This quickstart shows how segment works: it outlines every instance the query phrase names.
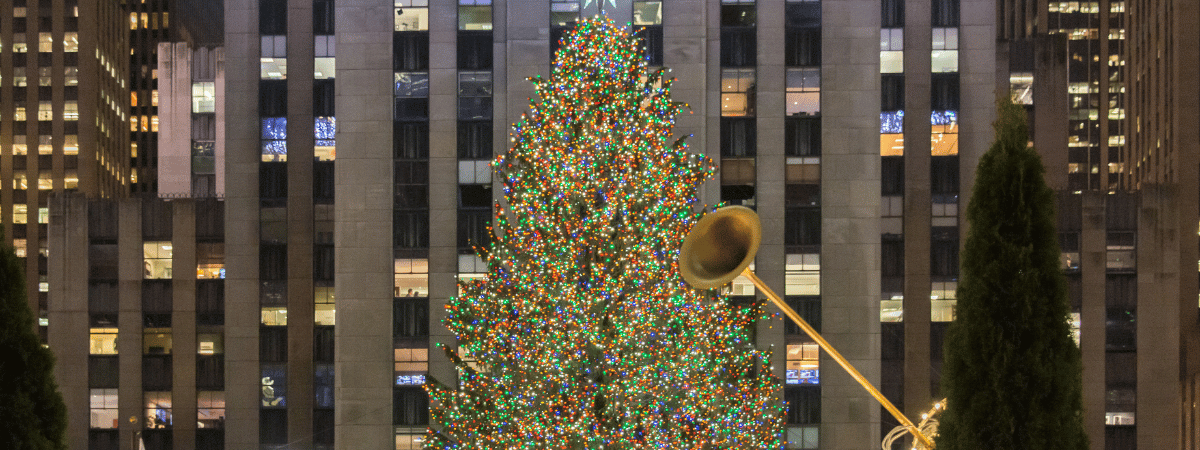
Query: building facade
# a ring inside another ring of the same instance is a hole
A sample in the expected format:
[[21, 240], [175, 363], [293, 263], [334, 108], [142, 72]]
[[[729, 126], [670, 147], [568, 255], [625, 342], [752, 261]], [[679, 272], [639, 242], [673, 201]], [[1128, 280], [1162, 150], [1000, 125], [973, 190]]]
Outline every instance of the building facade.
[[[910, 417], [917, 417], [939, 399], [942, 336], [954, 315], [958, 260], [976, 161], [991, 143], [995, 97], [1024, 82], [1052, 100], [1033, 99], [1035, 139], [1061, 151], [1047, 158], [1052, 185], [1067, 191], [1059, 197], [1061, 238], [1085, 360], [1085, 419], [1095, 449], [1155, 448], [1194, 431], [1152, 404], [1178, 405], [1184, 382], [1161, 382], [1163, 373], [1182, 373], [1194, 350], [1183, 337], [1176, 346], [1151, 337], [1157, 330], [1188, 327], [1196, 289], [1181, 276], [1196, 257], [1190, 231], [1196, 221], [1167, 207], [1190, 195], [1171, 187], [1148, 187], [1136, 194], [1073, 193], [1069, 186], [1069, 40], [1051, 36], [1020, 43], [1004, 9], [991, 0], [230, 0], [225, 3], [225, 52], [203, 52], [169, 44], [158, 47], [159, 139], [158, 190], [193, 194], [205, 178], [196, 161], [213, 144], [213, 181], [225, 198], [106, 202], [67, 198], [51, 209], [50, 249], [88, 248], [87, 259], [50, 252], [50, 344], [59, 355], [58, 377], [71, 411], [89, 410], [92, 420], [71, 422], [72, 448], [256, 448], [419, 448], [429, 420], [424, 380], [455, 383], [455, 368], [434, 346], [456, 344], [441, 322], [457, 281], [486, 271], [471, 248], [487, 241], [493, 202], [501, 191], [487, 164], [509, 146], [508, 133], [535, 94], [527, 76], [548, 76], [556, 42], [579, 18], [602, 13], [638, 29], [650, 64], [672, 69], [675, 99], [692, 105], [673, 132], [718, 162], [722, 171], [702, 189], [703, 204], [736, 203], [757, 209], [764, 230], [755, 270]], [[776, 375], [785, 381], [788, 449], [873, 449], [896, 422], [798, 330], [774, 314], [758, 322], [757, 344], [774, 350]], [[753, 285], [738, 279], [728, 289], [734, 301], [755, 301]], [[215, 98], [209, 111], [204, 83], [212, 81]], [[1159, 281], [1179, 280], [1173, 292]]]

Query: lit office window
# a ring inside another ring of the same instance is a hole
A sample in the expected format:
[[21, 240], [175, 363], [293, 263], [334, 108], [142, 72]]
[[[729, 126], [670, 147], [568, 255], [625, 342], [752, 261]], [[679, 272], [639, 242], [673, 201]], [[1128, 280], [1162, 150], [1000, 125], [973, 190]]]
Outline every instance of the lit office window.
[[44, 53], [49, 53], [53, 51], [53, 41], [52, 34], [47, 32], [38, 33], [39, 38], [38, 51]]
[[197, 243], [196, 248], [197, 270], [197, 279], [224, 279], [225, 275], [224, 258], [225, 254], [224, 247], [224, 243]]
[[935, 73], [942, 72], [958, 72], [958, 28], [933, 28], [932, 34], [931, 71]]
[[336, 55], [336, 38], [332, 35], [319, 35], [314, 37], [314, 79], [330, 79], [335, 77]]
[[394, 259], [394, 297], [428, 297], [428, 259]]
[[791, 116], [814, 116], [820, 114], [820, 68], [804, 68], [802, 69], [787, 69], [786, 78], [786, 115]]
[[957, 304], [956, 292], [958, 284], [955, 280], [947, 282], [933, 282], [931, 286], [931, 320], [934, 322], [949, 322], [954, 320], [956, 313], [956, 302]]
[[819, 346], [814, 343], [787, 344], [787, 358], [785, 374], [785, 383], [790, 385], [807, 384], [820, 384], [819, 377]]
[[215, 82], [194, 82], [192, 85], [192, 113], [210, 113], [215, 112]]
[[459, 0], [458, 16], [459, 20], [458, 29], [466, 31], [471, 30], [491, 30], [493, 26], [492, 23], [492, 0]]
[[427, 348], [398, 348], [394, 349], [394, 373], [396, 385], [423, 385], [425, 382], [425, 375], [428, 371], [429, 352]]
[[197, 391], [197, 427], [206, 429], [211, 428], [222, 428], [224, 425], [225, 411], [225, 396], [223, 391]]
[[261, 119], [262, 159], [263, 162], [281, 162], [286, 161], [287, 151], [286, 141], [287, 133], [287, 117], [265, 117]]
[[144, 261], [144, 279], [170, 279], [172, 276], [172, 263], [173, 247], [171, 241], [149, 241], [143, 243]]
[[[814, 253], [810, 254], [786, 254], [785, 275], [785, 295], [820, 295], [820, 254]], [[812, 224], [819, 239], [819, 214], [816, 218], [818, 223]]]
[[167, 391], [161, 391], [159, 392], [145, 392], [144, 397], [145, 407], [145, 428], [171, 428], [173, 421], [171, 392]]
[[118, 353], [117, 348], [117, 342], [118, 328], [90, 328], [89, 354], [96, 355], [114, 355]]
[[636, 26], [649, 26], [662, 24], [662, 1], [651, 0], [647, 1], [635, 0], [633, 3], [633, 24]]
[[336, 141], [335, 139], [337, 126], [335, 117], [314, 117], [315, 159], [322, 161], [334, 161], [336, 154]]
[[903, 28], [893, 28], [891, 29], [881, 29], [880, 46], [880, 73], [903, 73]]
[[428, 31], [428, 0], [395, 0], [394, 31]]
[[118, 389], [90, 389], [90, 418], [89, 427], [95, 429], [115, 429], [118, 425]]
[[934, 156], [949, 156], [958, 154], [958, 138], [957, 115], [957, 111], [933, 111], [931, 114], [931, 154]]
[[578, 18], [580, 8], [580, 4], [579, 0], [551, 0], [551, 4], [550, 19], [551, 25], [558, 26], [571, 26]]
[[273, 36], [265, 35], [261, 36], [260, 75], [260, 79], [286, 79], [287, 71], [287, 54], [286, 50], [287, 44], [286, 35], [279, 35]]
[[78, 45], [79, 45], [77, 32], [64, 32], [64, 52], [78, 52]]
[[14, 33], [12, 38], [13, 40], [13, 53], [25, 53], [28, 51], [28, 47], [24, 33]]
[[754, 115], [754, 97], [756, 77], [755, 69], [723, 69], [721, 83], [721, 116], [732, 117]]
[[335, 325], [335, 296], [333, 287], [314, 287], [314, 321], [315, 325]]

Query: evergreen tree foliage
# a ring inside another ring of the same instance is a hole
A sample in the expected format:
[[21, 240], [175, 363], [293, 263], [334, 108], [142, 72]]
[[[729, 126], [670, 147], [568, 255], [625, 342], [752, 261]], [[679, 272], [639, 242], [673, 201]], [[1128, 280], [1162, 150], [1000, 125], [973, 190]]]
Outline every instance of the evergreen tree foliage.
[[693, 290], [682, 283], [677, 257], [684, 237], [699, 215], [695, 210], [699, 185], [716, 171], [710, 159], [689, 153], [683, 141], [668, 138], [676, 116], [687, 105], [670, 100], [671, 80], [648, 70], [638, 39], [603, 16], [582, 21], [564, 39], [548, 79], [532, 78], [539, 99], [515, 127], [510, 151], [492, 163], [504, 185], [504, 205], [497, 205], [497, 235], [481, 256], [489, 270], [484, 278], [459, 283], [462, 294], [448, 303], [446, 325], [458, 338], [458, 352], [445, 351], [457, 365], [458, 387], [427, 383], [433, 402], [433, 423], [424, 448], [455, 449], [636, 449], [782, 448], [782, 404], [772, 396], [782, 387], [767, 367], [768, 353], [755, 349], [750, 334], [762, 305], [732, 306], [715, 290]]
[[1069, 306], [1065, 280], [1060, 267], [1052, 190], [1045, 184], [1040, 156], [1028, 144], [1027, 118], [1023, 110], [1006, 99], [999, 102], [993, 147], [981, 157], [967, 215], [970, 227], [963, 255], [956, 318], [947, 331], [942, 383], [947, 405], [936, 442], [938, 450], [1085, 450], [1088, 444], [1081, 422], [1081, 358], [1068, 324]]
[[50, 350], [43, 346], [34, 328], [33, 316], [27, 303], [23, 266], [6, 239], [0, 234], [0, 425], [0, 448], [16, 450], [52, 450], [65, 449], [66, 409], [53, 377], [54, 358]]

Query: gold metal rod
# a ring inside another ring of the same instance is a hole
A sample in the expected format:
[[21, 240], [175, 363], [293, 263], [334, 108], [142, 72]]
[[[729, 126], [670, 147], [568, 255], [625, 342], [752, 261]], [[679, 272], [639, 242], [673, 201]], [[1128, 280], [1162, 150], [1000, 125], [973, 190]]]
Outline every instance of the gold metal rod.
[[934, 443], [926, 436], [876, 388], [814, 329], [792, 309], [771, 289], [748, 268], [740, 274], [751, 280], [757, 288], [761, 291], [812, 339], [824, 350], [887, 410], [916, 438], [920, 440], [928, 449], [935, 449]]

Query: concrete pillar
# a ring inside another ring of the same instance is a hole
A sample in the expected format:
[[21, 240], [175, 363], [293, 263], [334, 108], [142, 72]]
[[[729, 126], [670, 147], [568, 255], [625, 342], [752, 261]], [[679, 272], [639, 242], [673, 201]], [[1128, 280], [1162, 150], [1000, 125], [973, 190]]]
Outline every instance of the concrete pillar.
[[1105, 437], [1106, 347], [1106, 207], [1105, 194], [1097, 191], [1087, 191], [1082, 194], [1082, 213], [1080, 239], [1080, 266], [1082, 294], [1080, 328], [1080, 338], [1083, 370], [1082, 377], [1083, 389], [1084, 429], [1092, 443], [1092, 448], [1102, 448]]
[[924, 1], [906, 1], [904, 20], [904, 134], [904, 208], [903, 212], [904, 276], [903, 324], [904, 330], [904, 393], [899, 406], [909, 419], [918, 419], [932, 404], [931, 379], [931, 327], [931, 237], [932, 215], [931, 182], [931, 124], [930, 120], [931, 60], [932, 39], [930, 2]]
[[177, 450], [195, 450], [195, 440], [197, 424], [196, 362], [198, 348], [196, 330], [196, 273], [195, 204], [191, 199], [173, 201], [172, 260], [172, 366], [173, 376], [172, 380], [173, 448]]
[[[822, 54], [840, 56], [825, 62], [822, 68], [822, 267], [822, 334], [875, 385], [880, 381], [880, 335], [879, 312], [880, 273], [880, 163], [878, 146], [879, 134], [879, 2], [869, 0], [823, 0]], [[822, 354], [822, 373], [821, 448], [833, 450], [858, 450], [878, 447], [880, 412], [879, 404], [831, 359]]]
[[1181, 298], [1179, 278], [1185, 276], [1196, 277], [1191, 265], [1177, 265], [1179, 253], [1179, 234], [1193, 234], [1194, 221], [1182, 230], [1177, 228], [1177, 212], [1173, 205], [1174, 190], [1160, 186], [1149, 186], [1142, 184], [1141, 204], [1138, 209], [1137, 252], [1137, 376], [1136, 427], [1138, 448], [1157, 449], [1180, 448], [1179, 428], [1182, 418], [1180, 408], [1172, 407], [1179, 404], [1183, 396], [1181, 377], [1183, 360], [1180, 356], [1182, 349], [1181, 328], [1184, 321], [1195, 321], [1195, 303], [1190, 304], [1186, 309], [1176, 299]]
[[338, 157], [335, 166], [335, 237], [337, 320], [335, 331], [335, 446], [340, 449], [377, 449], [394, 447], [391, 423], [393, 358], [391, 341], [392, 327], [393, 274], [392, 235], [393, 162], [391, 133], [392, 121], [392, 35], [394, 10], [392, 3], [375, 0], [338, 1], [335, 12], [337, 35], [338, 63], [336, 108], [338, 112]]
[[[756, 99], [757, 122], [756, 183], [756, 209], [762, 225], [762, 240], [756, 259], [756, 274], [779, 295], [785, 294], [785, 265], [786, 253], [784, 243], [785, 217], [785, 179], [786, 157], [784, 153], [785, 78], [784, 54], [778, 50], [784, 48], [784, 26], [785, 10], [783, 2], [760, 2], [758, 6], [757, 39], [758, 43]], [[759, 348], [773, 347], [771, 362], [774, 374], [782, 380], [785, 375], [787, 354], [784, 333], [784, 320], [790, 320], [781, 314], [757, 322], [757, 343]], [[780, 309], [768, 303], [764, 310], [768, 313], [779, 313]]]
[[117, 347], [119, 356], [118, 365], [121, 375], [118, 386], [119, 427], [121, 448], [131, 448], [134, 444], [135, 434], [144, 429], [146, 420], [142, 388], [142, 345], [143, 323], [141, 297], [141, 285], [144, 274], [144, 261], [141, 210], [141, 202], [135, 199], [126, 199], [118, 203], [118, 288], [119, 304]]
[[[458, 181], [457, 156], [457, 4], [452, 2], [431, 2], [429, 24], [430, 33], [429, 84], [430, 107], [429, 190], [429, 254], [430, 348], [429, 375], [440, 382], [452, 385], [457, 382], [455, 367], [435, 346], [439, 343], [455, 347], [458, 343], [442, 322], [445, 317], [445, 306], [449, 298], [457, 294], [457, 210]], [[498, 142], [508, 143], [507, 138]]]
[[[77, 449], [87, 448], [89, 441], [90, 406], [88, 377], [89, 363], [89, 331], [90, 327], [88, 278], [89, 260], [87, 255], [88, 235], [88, 202], [82, 198], [60, 198], [51, 202], [51, 217], [49, 231], [49, 246], [55, 252], [49, 261], [48, 280], [52, 289], [49, 294], [49, 334], [48, 343], [55, 356], [54, 376], [67, 410], [67, 423], [66, 440], [68, 448]], [[85, 249], [67, 257], [67, 249]]]

